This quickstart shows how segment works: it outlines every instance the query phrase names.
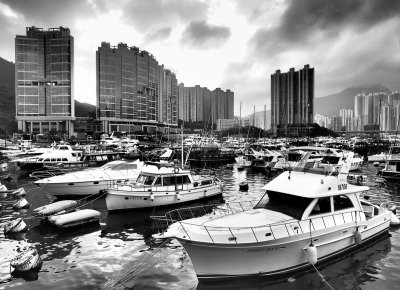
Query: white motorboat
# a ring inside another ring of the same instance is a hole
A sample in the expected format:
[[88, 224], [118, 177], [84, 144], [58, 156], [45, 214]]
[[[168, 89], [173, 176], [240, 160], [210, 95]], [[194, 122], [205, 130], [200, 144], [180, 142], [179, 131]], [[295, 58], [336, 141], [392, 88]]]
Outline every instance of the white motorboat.
[[35, 156], [26, 157], [18, 159], [12, 160], [11, 162], [15, 163], [22, 169], [30, 170], [40, 168], [49, 165], [75, 163], [80, 161], [83, 155], [82, 151], [77, 151], [72, 149], [71, 145], [57, 145], [52, 149], [45, 152], [39, 155]]
[[41, 179], [34, 182], [38, 186], [55, 196], [66, 195], [90, 195], [99, 193], [99, 190], [106, 189], [114, 182], [124, 182], [129, 180], [134, 181], [138, 176], [144, 164], [143, 162], [138, 160], [132, 161], [117, 160], [105, 164], [101, 167], [88, 169], [64, 174]]
[[214, 176], [193, 174], [188, 170], [184, 170], [169, 163], [165, 163], [147, 162], [135, 183], [128, 182], [117, 184], [107, 190], [106, 201], [108, 211], [164, 206], [177, 204], [214, 196], [222, 193], [222, 182]]
[[[348, 183], [346, 175], [333, 173], [326, 175], [325, 170], [300, 168], [284, 172], [265, 186], [266, 193], [254, 207], [242, 203], [236, 206], [232, 204], [219, 205], [205, 215], [198, 217], [194, 208], [173, 210], [162, 217], [152, 217], [171, 223], [166, 231], [152, 236], [159, 239], [175, 238], [181, 243], [190, 257], [198, 278], [234, 277], [252, 275], [273, 275], [284, 274], [320, 263], [349, 250], [355, 249], [361, 244], [387, 232], [394, 214], [384, 207], [377, 206], [361, 198], [361, 194], [369, 191], [368, 186], [355, 186]], [[189, 216], [191, 219], [182, 219]]]
[[368, 162], [385, 162], [390, 156], [390, 154], [388, 153], [381, 152], [381, 153], [368, 156]]
[[378, 171], [378, 176], [379, 176], [385, 180], [391, 182], [399, 182], [400, 180], [400, 158], [398, 157], [390, 157], [385, 163], [384, 168]]
[[326, 148], [325, 152], [321, 152], [322, 160], [315, 165], [319, 167], [323, 167], [326, 170], [330, 170], [334, 169], [339, 170], [346, 163], [350, 163], [350, 167], [349, 171], [359, 170], [363, 163], [363, 159], [355, 155], [355, 153], [351, 151], [344, 150], [332, 148]]

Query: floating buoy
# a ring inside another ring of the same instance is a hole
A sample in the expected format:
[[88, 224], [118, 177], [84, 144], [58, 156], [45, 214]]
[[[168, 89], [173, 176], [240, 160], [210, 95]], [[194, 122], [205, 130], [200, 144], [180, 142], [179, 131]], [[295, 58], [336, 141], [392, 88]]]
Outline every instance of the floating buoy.
[[176, 194], [177, 199], [180, 200], [180, 196], [181, 198], [179, 191], [177, 191]]
[[318, 258], [317, 249], [316, 247], [312, 242], [306, 249], [307, 256], [311, 264], [313, 264], [313, 265], [317, 263]]
[[20, 218], [18, 218], [14, 220], [6, 223], [4, 227], [4, 234], [17, 233], [26, 230], [27, 226], [24, 221]]
[[357, 226], [355, 233], [354, 234], [355, 242], [358, 246], [359, 245], [362, 243], [362, 236], [358, 229], [358, 228]]
[[32, 248], [29, 248], [16, 256], [10, 261], [10, 265], [17, 271], [23, 272], [24, 271], [28, 271], [40, 267], [42, 263], [42, 261], [36, 249]]
[[396, 226], [400, 225], [400, 221], [398, 217], [392, 212], [390, 224], [392, 226]]
[[18, 196], [25, 196], [26, 194], [26, 192], [23, 187], [20, 188], [10, 193], [13, 195]]
[[17, 202], [13, 204], [13, 208], [17, 209], [21, 209], [28, 208], [30, 205], [28, 201], [24, 198], [20, 198]]
[[154, 201], [154, 194], [152, 191], [150, 194], [150, 200], [153, 201]]

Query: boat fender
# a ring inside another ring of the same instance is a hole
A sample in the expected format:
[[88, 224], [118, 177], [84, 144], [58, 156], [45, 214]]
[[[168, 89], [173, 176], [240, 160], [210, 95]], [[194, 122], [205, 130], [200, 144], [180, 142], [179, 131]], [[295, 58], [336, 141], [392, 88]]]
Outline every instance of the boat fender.
[[355, 243], [358, 245], [360, 245], [362, 241], [362, 236], [358, 229], [358, 228], [357, 226], [355, 233], [354, 232]]
[[177, 190], [176, 195], [177, 199], [180, 200], [180, 194]]
[[152, 191], [150, 194], [150, 200], [153, 201], [154, 201], [154, 194]]
[[20, 188], [12, 192], [13, 195], [20, 196], [25, 196], [26, 194], [26, 192], [23, 187]]
[[19, 199], [14, 205], [13, 203], [13, 208], [18, 209], [28, 208], [30, 206], [28, 202], [25, 198], [23, 198]]
[[27, 226], [25, 222], [20, 218], [18, 218], [16, 219], [6, 223], [4, 227], [4, 234], [17, 233], [26, 230]]
[[174, 167], [174, 171], [175, 175], [177, 173], [179, 173], [179, 168], [178, 167]]
[[398, 217], [392, 212], [390, 224], [392, 226], [396, 226], [400, 225], [400, 221]]
[[313, 265], [315, 265], [317, 263], [318, 257], [317, 250], [316, 246], [312, 243], [306, 248], [306, 252], [309, 262]]

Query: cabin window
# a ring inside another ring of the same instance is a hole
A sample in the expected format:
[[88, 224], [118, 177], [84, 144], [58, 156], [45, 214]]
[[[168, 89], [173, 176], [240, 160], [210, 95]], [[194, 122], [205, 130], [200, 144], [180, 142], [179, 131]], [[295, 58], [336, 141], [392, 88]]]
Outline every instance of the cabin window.
[[279, 192], [271, 191], [267, 191], [263, 198], [260, 201], [254, 208], [263, 208], [281, 213], [292, 217], [296, 219], [301, 220], [303, 214], [306, 209], [310, 204], [313, 199], [288, 194]]
[[204, 185], [208, 185], [212, 184], [212, 180], [205, 180], [201, 182], [202, 187]]
[[138, 177], [137, 182], [145, 185], [152, 185], [153, 182], [155, 178], [154, 176], [148, 176], [142, 175]]
[[310, 214], [311, 215], [317, 215], [331, 212], [331, 208], [330, 197], [322, 197], [324, 198], [319, 198], [313, 209]]
[[68, 161], [68, 159], [66, 158], [62, 158], [62, 161]]
[[57, 161], [61, 161], [61, 158], [57, 158]]
[[161, 178], [159, 177], [157, 177], [154, 183], [154, 185], [161, 185]]
[[175, 177], [164, 177], [163, 180], [163, 184], [164, 186], [175, 185]]
[[49, 158], [45, 158], [44, 161], [46, 162], [47, 160], [47, 162], [51, 160]]
[[338, 164], [338, 163], [340, 159], [340, 157], [334, 156], [324, 156], [321, 162], [321, 163], [326, 164]]
[[344, 209], [351, 208], [353, 207], [353, 203], [351, 202], [350, 198], [344, 195], [338, 195], [340, 196], [335, 196], [333, 197], [334, 209], [335, 211], [339, 211]]
[[38, 161], [41, 162], [43, 161], [43, 158], [39, 158]]
[[51, 158], [51, 161], [54, 162], [56, 161], [56, 158]]

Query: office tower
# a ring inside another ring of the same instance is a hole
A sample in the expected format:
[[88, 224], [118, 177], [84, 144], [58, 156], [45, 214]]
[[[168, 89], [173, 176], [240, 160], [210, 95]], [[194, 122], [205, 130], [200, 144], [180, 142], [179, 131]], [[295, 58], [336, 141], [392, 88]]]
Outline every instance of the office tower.
[[314, 115], [314, 68], [310, 68], [309, 64], [299, 71], [295, 71], [293, 67], [286, 73], [281, 73], [280, 69], [271, 75], [271, 127], [276, 131], [277, 126], [292, 125], [299, 126], [302, 124], [309, 124], [313, 123]]
[[128, 47], [125, 43], [120, 43], [115, 47], [104, 41], [96, 52], [96, 88], [98, 116], [103, 125], [103, 131], [109, 133], [113, 131], [124, 131], [128, 132], [139, 131], [154, 133], [158, 127], [168, 126], [177, 126], [178, 109], [177, 98], [178, 93], [176, 75], [169, 70], [165, 70], [163, 65], [159, 65], [155, 57], [146, 51], [140, 51], [138, 47]]
[[71, 135], [73, 131], [73, 126], [71, 121], [75, 120], [73, 87], [74, 41], [69, 29], [64, 27], [52, 28], [45, 31], [43, 29], [32, 26], [26, 28], [26, 35], [17, 35], [15, 39], [15, 82], [16, 104], [16, 119], [18, 122], [18, 129], [24, 132], [47, 134], [52, 131], [64, 134]]

